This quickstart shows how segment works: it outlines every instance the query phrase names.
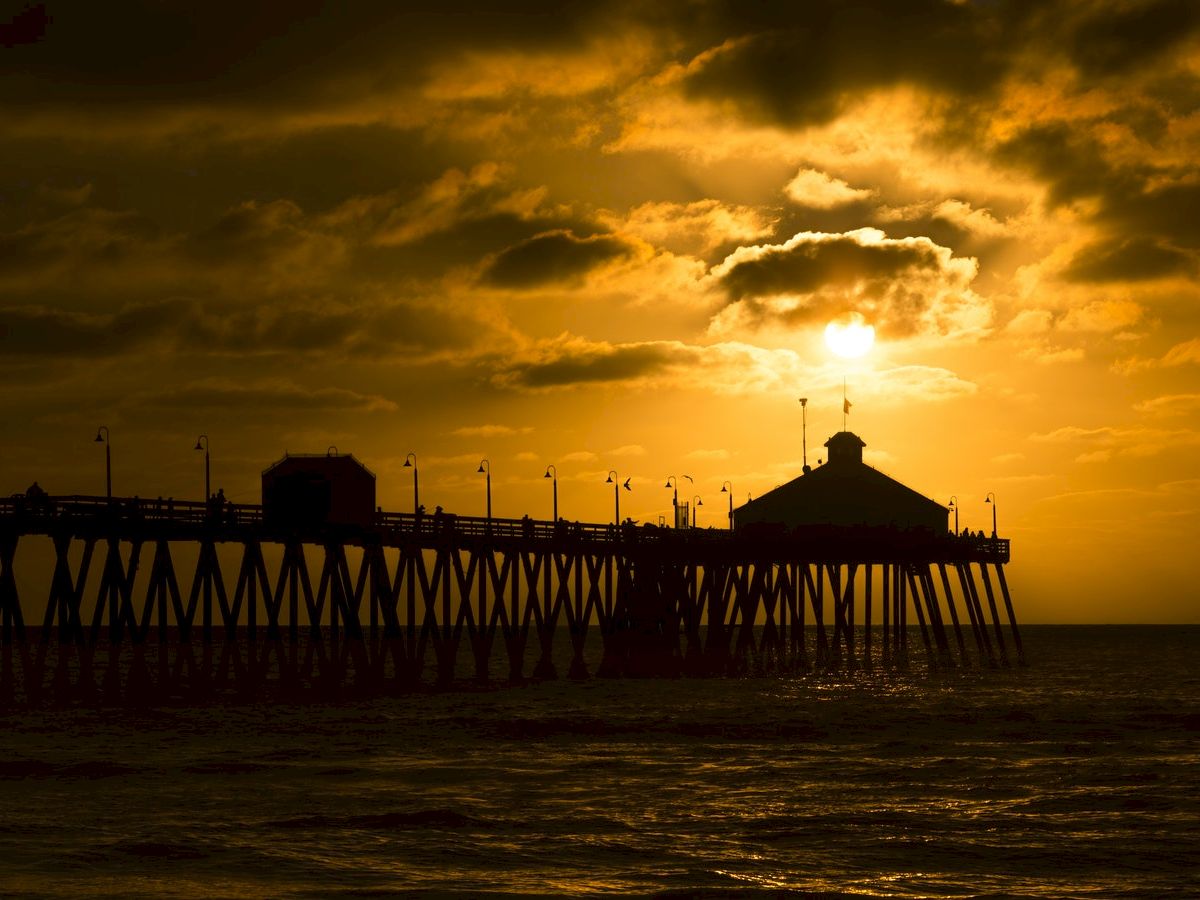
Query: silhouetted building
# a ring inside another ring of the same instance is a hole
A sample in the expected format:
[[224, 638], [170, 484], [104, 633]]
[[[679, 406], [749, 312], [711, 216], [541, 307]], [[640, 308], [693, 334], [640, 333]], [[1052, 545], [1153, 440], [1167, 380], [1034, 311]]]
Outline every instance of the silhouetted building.
[[271, 527], [309, 529], [327, 524], [369, 526], [374, 522], [376, 476], [351, 455], [325, 454], [289, 454], [262, 472], [262, 500], [264, 521]]
[[948, 509], [863, 463], [862, 454], [865, 443], [855, 434], [844, 430], [830, 438], [825, 445], [828, 451], [828, 462], [734, 510], [735, 523], [738, 527], [752, 523], [772, 523], [792, 528], [811, 525], [867, 526], [929, 529], [943, 534], [947, 529]]

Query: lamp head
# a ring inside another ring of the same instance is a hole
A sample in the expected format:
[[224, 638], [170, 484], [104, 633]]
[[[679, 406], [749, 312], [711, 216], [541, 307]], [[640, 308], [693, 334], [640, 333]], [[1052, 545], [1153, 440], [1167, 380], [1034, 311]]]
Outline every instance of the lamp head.
[[673, 477], [674, 476], [670, 476], [667, 480], [664, 486], [664, 487], [669, 488], [673, 487], [672, 486], [671, 481], [671, 477]]
[[95, 438], [95, 442], [103, 443], [104, 439], [99, 431], [98, 431], [96, 436]]
[[990, 496], [985, 498], [985, 503], [989, 503], [988, 504], [992, 503], [992, 500]]
[[724, 484], [721, 488], [720, 492], [728, 492], [728, 489]]
[[552, 477], [549, 468], [548, 468], [544, 475], [544, 478], [548, 479]]
[[483, 462], [481, 462], [477, 470], [478, 473], [485, 473], [485, 468]]
[[406, 458], [405, 462], [403, 463], [403, 467], [412, 467], [412, 464], [411, 459]]
[[609, 483], [613, 483], [613, 478], [611, 474], [610, 473], [606, 480], [605, 484]]

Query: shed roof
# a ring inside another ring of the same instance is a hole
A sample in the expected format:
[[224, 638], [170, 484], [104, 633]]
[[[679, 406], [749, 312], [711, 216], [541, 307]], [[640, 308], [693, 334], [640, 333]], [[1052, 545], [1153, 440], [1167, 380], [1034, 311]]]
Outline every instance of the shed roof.
[[320, 472], [331, 476], [363, 473], [374, 481], [376, 475], [351, 454], [307, 454], [285, 453], [284, 457], [264, 469], [262, 475], [281, 474], [291, 471], [305, 471]]

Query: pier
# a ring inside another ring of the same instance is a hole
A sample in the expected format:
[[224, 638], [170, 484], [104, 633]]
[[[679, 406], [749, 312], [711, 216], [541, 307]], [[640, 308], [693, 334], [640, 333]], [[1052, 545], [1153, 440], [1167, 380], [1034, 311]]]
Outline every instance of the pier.
[[[919, 658], [930, 670], [1022, 664], [1024, 655], [1004, 568], [1010, 553], [1007, 539], [874, 527], [746, 525], [734, 531], [378, 512], [368, 524], [287, 528], [271, 522], [261, 506], [76, 496], [0, 500], [0, 698], [37, 700], [49, 691], [154, 690], [167, 695], [204, 688], [321, 685], [385, 692], [454, 682], [604, 676], [667, 677], [904, 668]], [[41, 596], [21, 596], [16, 572], [47, 586]]]

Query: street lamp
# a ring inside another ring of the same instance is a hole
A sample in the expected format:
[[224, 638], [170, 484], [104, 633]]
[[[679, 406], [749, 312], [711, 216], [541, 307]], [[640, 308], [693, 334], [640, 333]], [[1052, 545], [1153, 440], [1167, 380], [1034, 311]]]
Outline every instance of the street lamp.
[[95, 441], [105, 444], [106, 476], [106, 497], [111, 502], [112, 496], [111, 473], [111, 442], [109, 430], [107, 426], [102, 425], [98, 429]]
[[811, 470], [807, 463], [806, 452], [806, 416], [807, 398], [798, 398], [802, 408], [802, 472], [807, 475]]
[[[619, 506], [619, 490], [621, 486], [618, 474], [615, 470], [610, 470], [605, 483], [610, 483], [614, 485], [614, 501], [615, 505], [614, 518], [614, 525], [619, 528], [621, 524], [621, 520]], [[623, 485], [627, 491], [631, 491], [630, 481], [631, 477], [626, 479]]]
[[[667, 478], [665, 487], [670, 488], [674, 487], [673, 502], [673, 513], [674, 521], [673, 528], [679, 528], [678, 505], [678, 476], [672, 475]], [[694, 481], [691, 476], [685, 474], [683, 477], [694, 483]]]
[[725, 480], [720, 491], [728, 494], [728, 511], [729, 529], [732, 531], [734, 527], [733, 502], [733, 495], [731, 482]]
[[197, 439], [194, 449], [198, 451], [204, 449], [205, 477], [205, 489], [204, 496], [206, 503], [211, 496], [209, 439], [206, 434], [202, 434]]
[[490, 475], [490, 463], [486, 458], [481, 461], [477, 473], [486, 473], [486, 478], [487, 518], [489, 524], [492, 517], [491, 482]]
[[994, 492], [988, 492], [985, 502], [991, 504], [992, 509], [993, 527], [992, 538], [997, 538], [998, 536], [996, 520], [996, 509], [997, 505]]
[[694, 495], [692, 509], [692, 528], [696, 528], [696, 511], [698, 506], [703, 505], [699, 495]]
[[553, 492], [553, 522], [558, 523], [558, 507], [557, 484], [557, 471], [555, 465], [548, 465], [544, 478], [552, 478]]
[[955, 520], [954, 533], [957, 537], [959, 533], [959, 520], [958, 507], [956, 504], [956, 495], [950, 498], [949, 509], [953, 511]]
[[417, 458], [415, 452], [409, 452], [402, 467], [409, 467], [413, 468], [414, 509], [414, 515], [418, 513], [419, 509], [419, 494], [418, 477]]

